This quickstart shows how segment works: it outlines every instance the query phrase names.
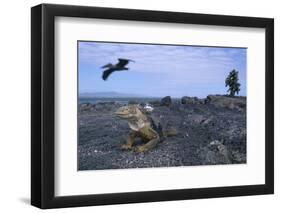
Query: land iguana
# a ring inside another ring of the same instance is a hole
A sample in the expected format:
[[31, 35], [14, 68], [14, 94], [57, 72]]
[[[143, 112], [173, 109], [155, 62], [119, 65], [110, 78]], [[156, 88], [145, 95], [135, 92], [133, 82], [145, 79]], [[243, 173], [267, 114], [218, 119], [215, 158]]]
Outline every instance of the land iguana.
[[[127, 143], [121, 146], [122, 149], [134, 149], [138, 152], [144, 152], [149, 150], [155, 147], [158, 143], [163, 141], [167, 137], [177, 135], [177, 131], [174, 129], [167, 131], [163, 131], [162, 126], [159, 121], [158, 125], [152, 118], [152, 117], [141, 111], [138, 105], [130, 105], [124, 106], [119, 108], [115, 113], [116, 116], [122, 119], [127, 120], [131, 131], [128, 136]], [[145, 144], [134, 148], [133, 146], [136, 137], [140, 137]]]

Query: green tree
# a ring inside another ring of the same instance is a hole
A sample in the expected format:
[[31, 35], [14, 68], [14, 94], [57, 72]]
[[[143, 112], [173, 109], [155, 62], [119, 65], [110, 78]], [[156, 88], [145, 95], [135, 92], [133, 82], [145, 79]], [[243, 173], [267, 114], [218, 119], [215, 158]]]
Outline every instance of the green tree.
[[240, 90], [240, 85], [242, 84], [238, 83], [239, 78], [238, 80], [238, 71], [236, 71], [235, 69], [231, 71], [225, 80], [225, 84], [226, 88], [228, 85], [229, 89], [226, 91], [230, 93], [228, 94], [233, 97], [235, 94], [236, 93], [238, 94]]

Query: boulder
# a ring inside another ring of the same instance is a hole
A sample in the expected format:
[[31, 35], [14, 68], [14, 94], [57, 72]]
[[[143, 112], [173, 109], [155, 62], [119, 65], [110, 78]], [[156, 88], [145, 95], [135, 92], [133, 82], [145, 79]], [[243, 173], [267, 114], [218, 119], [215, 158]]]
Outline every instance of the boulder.
[[206, 97], [205, 103], [208, 104], [208, 103], [212, 104], [217, 107], [224, 107], [230, 109], [242, 110], [246, 108], [246, 98], [244, 97], [234, 97], [218, 95], [210, 95]]
[[244, 153], [240, 153], [239, 151], [233, 151], [232, 153], [233, 159], [235, 163], [245, 163], [247, 161], [246, 156]]
[[161, 105], [164, 106], [170, 106], [172, 104], [172, 100], [170, 96], [167, 96], [161, 99]]
[[193, 114], [188, 116], [188, 120], [192, 122], [193, 123], [199, 124], [206, 120], [206, 117], [203, 115], [197, 114]]
[[93, 107], [93, 105], [89, 103], [83, 103], [82, 105], [81, 103], [79, 107], [80, 111], [90, 111]]
[[208, 145], [201, 150], [200, 156], [204, 159], [204, 163], [207, 164], [215, 164], [213, 165], [222, 164], [229, 164], [233, 163], [233, 157], [231, 153], [229, 152], [227, 148], [224, 144], [217, 140], [210, 142], [209, 145]]
[[101, 112], [110, 111], [114, 111], [121, 106], [121, 104], [113, 101], [109, 101], [111, 102], [101, 102], [96, 104], [95, 106], [95, 110], [99, 112], [99, 111]]
[[181, 99], [181, 103], [184, 104], [199, 104], [200, 102], [198, 98], [197, 97], [193, 97], [183, 96]]

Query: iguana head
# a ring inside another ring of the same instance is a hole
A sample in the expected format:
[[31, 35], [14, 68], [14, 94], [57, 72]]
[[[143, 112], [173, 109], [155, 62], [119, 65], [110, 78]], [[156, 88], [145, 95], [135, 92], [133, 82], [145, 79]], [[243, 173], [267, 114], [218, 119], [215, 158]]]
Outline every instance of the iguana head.
[[126, 119], [138, 119], [138, 117], [142, 114], [140, 110], [139, 110], [137, 105], [127, 105], [129, 106], [125, 106], [118, 108], [118, 109], [115, 113], [115, 115], [119, 117], [119, 118]]

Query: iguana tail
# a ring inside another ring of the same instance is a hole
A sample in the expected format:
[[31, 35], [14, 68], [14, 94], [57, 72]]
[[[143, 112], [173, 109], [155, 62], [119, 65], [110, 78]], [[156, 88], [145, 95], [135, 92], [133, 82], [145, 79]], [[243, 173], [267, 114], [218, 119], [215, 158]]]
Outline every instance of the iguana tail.
[[175, 128], [172, 128], [168, 129], [164, 131], [163, 132], [164, 136], [167, 137], [175, 136], [179, 133], [178, 132]]

